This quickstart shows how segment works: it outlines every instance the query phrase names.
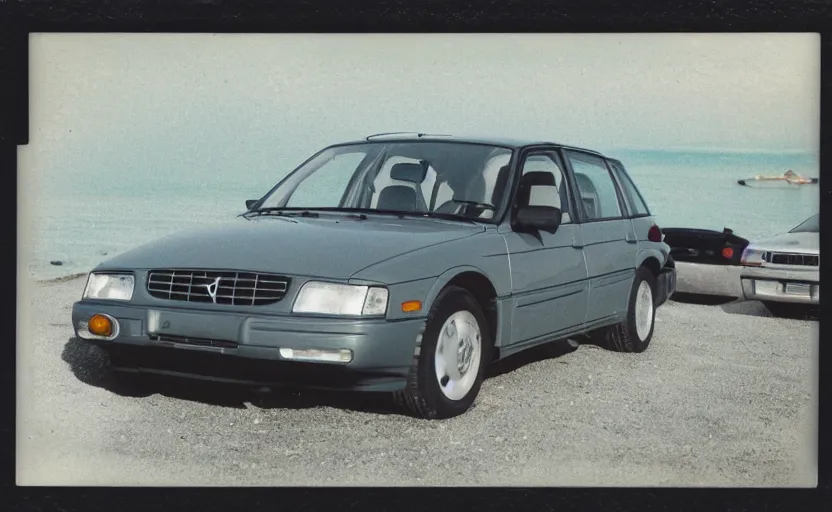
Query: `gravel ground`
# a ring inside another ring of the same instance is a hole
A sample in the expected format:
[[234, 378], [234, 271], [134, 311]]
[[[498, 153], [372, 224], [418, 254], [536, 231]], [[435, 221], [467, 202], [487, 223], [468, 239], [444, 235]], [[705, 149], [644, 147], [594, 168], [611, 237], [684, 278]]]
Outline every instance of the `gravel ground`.
[[589, 345], [552, 344], [497, 364], [471, 412], [448, 421], [423, 421], [400, 415], [384, 396], [286, 392], [262, 397], [235, 388], [199, 383], [160, 383], [152, 395], [141, 397], [122, 396], [106, 389], [100, 379], [106, 359], [71, 337], [70, 308], [85, 286], [82, 278], [63, 282], [33, 284], [22, 291], [21, 307], [29, 319], [18, 323], [18, 483], [22, 485], [325, 485], [694, 486], [815, 486], [816, 376], [817, 323], [811, 321], [768, 318], [757, 302], [709, 306], [671, 302], [659, 309], [652, 346], [643, 354], [617, 354]]

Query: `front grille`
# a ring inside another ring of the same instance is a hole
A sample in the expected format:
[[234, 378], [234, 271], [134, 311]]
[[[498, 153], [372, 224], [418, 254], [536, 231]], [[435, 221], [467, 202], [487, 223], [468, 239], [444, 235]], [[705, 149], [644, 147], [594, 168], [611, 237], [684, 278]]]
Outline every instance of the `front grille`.
[[148, 272], [147, 289], [150, 295], [157, 298], [169, 300], [203, 303], [211, 303], [244, 306], [265, 305], [277, 302], [283, 298], [291, 281], [287, 277], [263, 273], [226, 271], [169, 269], [159, 269]]
[[799, 266], [818, 266], [819, 262], [819, 256], [815, 255], [795, 253], [771, 252], [767, 252], [764, 257], [765, 261], [773, 264]]
[[153, 341], [174, 343], [209, 347], [226, 348], [237, 348], [239, 343], [232, 341], [207, 338], [190, 337], [170, 335], [150, 335], [149, 338]]

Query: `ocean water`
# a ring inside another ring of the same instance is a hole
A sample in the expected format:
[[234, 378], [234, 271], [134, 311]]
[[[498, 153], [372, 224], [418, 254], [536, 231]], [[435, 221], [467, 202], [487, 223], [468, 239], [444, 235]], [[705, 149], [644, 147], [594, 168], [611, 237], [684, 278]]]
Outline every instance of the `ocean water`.
[[[36, 279], [51, 279], [87, 271], [107, 258], [146, 242], [182, 230], [221, 222], [243, 212], [245, 199], [260, 197], [292, 168], [294, 162], [282, 171], [259, 172], [255, 169], [209, 172], [196, 168], [186, 172], [147, 174], [128, 169], [97, 169], [57, 172], [39, 179], [37, 195], [21, 203], [31, 209], [30, 222], [22, 228], [32, 232], [28, 272]], [[727, 226], [743, 237], [754, 239], [786, 231], [817, 211], [819, 207], [819, 185], [794, 186], [779, 183], [750, 187], [739, 186], [736, 180], [760, 174], [775, 175], [790, 169], [807, 177], [820, 177], [818, 155], [809, 153], [669, 151], [621, 150], [605, 152], [622, 161], [643, 193], [660, 227], [693, 227], [720, 230]], [[292, 155], [299, 164], [307, 155]]]

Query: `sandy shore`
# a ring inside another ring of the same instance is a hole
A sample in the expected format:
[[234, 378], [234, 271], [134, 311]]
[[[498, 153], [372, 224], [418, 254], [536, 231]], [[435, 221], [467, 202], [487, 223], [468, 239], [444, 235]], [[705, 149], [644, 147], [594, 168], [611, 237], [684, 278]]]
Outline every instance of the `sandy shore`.
[[22, 485], [455, 485], [815, 486], [816, 322], [768, 318], [758, 303], [706, 306], [672, 302], [659, 309], [653, 344], [641, 355], [616, 354], [588, 345], [556, 344], [504, 361], [485, 383], [475, 408], [464, 416], [443, 422], [426, 422], [399, 415], [386, 399], [374, 395], [280, 394], [263, 399], [226, 387], [204, 384], [160, 384], [152, 394], [143, 397], [121, 396], [105, 388], [106, 357], [73, 338], [69, 311], [83, 290], [83, 277], [31, 284], [22, 291], [20, 330], [18, 336], [18, 429], [17, 482]]

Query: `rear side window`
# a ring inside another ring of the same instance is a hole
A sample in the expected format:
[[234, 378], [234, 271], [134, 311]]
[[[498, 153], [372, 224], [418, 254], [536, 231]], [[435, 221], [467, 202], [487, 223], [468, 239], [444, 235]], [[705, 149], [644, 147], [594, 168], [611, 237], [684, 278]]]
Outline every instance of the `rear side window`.
[[646, 204], [634, 183], [626, 171], [620, 163], [611, 160], [610, 164], [618, 179], [622, 187], [622, 191], [632, 211], [633, 216], [645, 216], [650, 214]]
[[586, 220], [597, 220], [622, 218], [622, 211], [615, 183], [603, 159], [593, 155], [570, 151], [565, 152], [570, 162], [581, 197], [580, 205], [582, 206]]

